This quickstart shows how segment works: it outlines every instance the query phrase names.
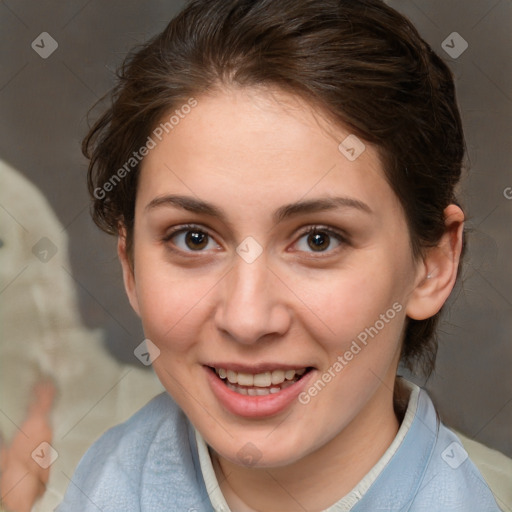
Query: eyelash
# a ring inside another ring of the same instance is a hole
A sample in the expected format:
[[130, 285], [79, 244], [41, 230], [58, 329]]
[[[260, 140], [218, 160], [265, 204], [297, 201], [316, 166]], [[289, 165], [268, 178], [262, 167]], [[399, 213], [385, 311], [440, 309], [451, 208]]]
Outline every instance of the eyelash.
[[334, 252], [341, 246], [348, 245], [348, 238], [339, 231], [334, 229], [327, 226], [319, 225], [313, 225], [302, 231], [298, 236], [297, 240], [295, 244], [304, 237], [316, 233], [320, 233], [327, 234], [331, 238], [335, 239], [341, 244], [337, 248], [331, 249], [330, 244], [326, 251], [307, 251], [308, 254], [315, 255], [314, 257], [319, 258], [329, 256]]
[[[175, 227], [162, 238], [162, 241], [167, 244], [177, 235], [190, 231], [194, 231], [203, 233], [207, 235], [211, 239], [215, 240], [208, 230], [198, 225], [191, 224], [188, 224]], [[181, 254], [185, 253], [189, 254], [195, 252], [200, 253], [205, 251], [184, 251], [178, 248], [176, 249], [170, 249], [174, 252], [178, 252]]]
[[[340, 246], [344, 245], [348, 245], [347, 237], [337, 230], [327, 226], [319, 225], [312, 225], [299, 233], [295, 244], [304, 237], [314, 233], [322, 233], [326, 234], [330, 237], [335, 239], [339, 242]], [[215, 241], [215, 239], [208, 230], [201, 226], [193, 224], [188, 224], [175, 227], [162, 238], [162, 242], [167, 244], [171, 242], [172, 238], [179, 234], [185, 233], [189, 231], [195, 231], [203, 233]], [[306, 251], [318, 258], [324, 257], [325, 254], [329, 255], [337, 249], [328, 249], [325, 251]], [[181, 254], [192, 254], [196, 252], [199, 254], [206, 251], [197, 250], [199, 251], [184, 251], [178, 248], [176, 249], [170, 248], [174, 252], [178, 252]]]

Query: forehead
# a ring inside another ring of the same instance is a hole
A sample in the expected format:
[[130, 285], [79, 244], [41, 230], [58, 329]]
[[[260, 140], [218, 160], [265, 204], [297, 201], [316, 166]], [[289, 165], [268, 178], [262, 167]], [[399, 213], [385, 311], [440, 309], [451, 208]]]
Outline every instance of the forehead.
[[154, 137], [156, 144], [142, 162], [137, 199], [138, 207], [144, 206], [157, 197], [170, 194], [186, 194], [208, 200], [213, 199], [224, 208], [238, 210], [239, 214], [253, 212], [255, 208], [271, 210], [303, 198], [324, 197], [344, 195], [380, 207], [397, 207], [397, 200], [386, 180], [376, 148], [359, 139], [347, 129], [333, 124], [316, 108], [297, 96], [269, 89], [239, 89], [233, 88], [198, 97], [195, 108], [185, 109], [174, 116], [172, 124], [168, 122], [173, 113], [165, 115], [160, 126], [164, 128], [160, 141]]

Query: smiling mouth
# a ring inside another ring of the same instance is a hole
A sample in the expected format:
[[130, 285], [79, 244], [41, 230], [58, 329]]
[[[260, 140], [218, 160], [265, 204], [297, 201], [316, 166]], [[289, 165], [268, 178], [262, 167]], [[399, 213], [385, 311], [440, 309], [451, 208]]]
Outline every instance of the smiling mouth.
[[209, 367], [229, 389], [241, 395], [256, 396], [261, 396], [278, 393], [286, 388], [291, 386], [306, 375], [312, 369], [311, 367], [283, 370], [278, 369], [276, 370], [253, 374], [219, 368]]

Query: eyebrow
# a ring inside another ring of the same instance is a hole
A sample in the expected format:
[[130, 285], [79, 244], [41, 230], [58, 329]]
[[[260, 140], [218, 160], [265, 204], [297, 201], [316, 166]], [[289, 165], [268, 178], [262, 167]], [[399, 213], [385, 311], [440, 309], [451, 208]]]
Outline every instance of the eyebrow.
[[[290, 218], [303, 214], [346, 208], [355, 209], [367, 214], [373, 214], [373, 212], [367, 204], [357, 199], [348, 197], [327, 197], [308, 200], [303, 200], [280, 207], [273, 213], [273, 220], [276, 224]], [[146, 205], [145, 211], [150, 211], [160, 207], [173, 207], [182, 209], [193, 213], [206, 215], [216, 218], [225, 223], [229, 224], [227, 217], [221, 209], [214, 205], [199, 199], [188, 196], [174, 195], [166, 195], [155, 198]]]

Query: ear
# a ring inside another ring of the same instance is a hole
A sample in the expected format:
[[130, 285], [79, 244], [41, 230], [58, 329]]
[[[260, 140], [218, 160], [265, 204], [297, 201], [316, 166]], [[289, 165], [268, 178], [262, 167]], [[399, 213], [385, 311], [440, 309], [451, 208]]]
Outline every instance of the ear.
[[423, 320], [431, 317], [438, 313], [450, 294], [455, 284], [459, 262], [462, 250], [463, 238], [464, 214], [458, 206], [451, 204], [444, 210], [445, 224], [445, 232], [436, 247], [429, 248], [421, 264], [418, 268], [416, 284], [407, 304], [406, 313], [410, 318], [417, 320]]
[[140, 318], [140, 312], [136, 288], [135, 282], [134, 267], [134, 263], [127, 252], [126, 235], [126, 230], [124, 227], [120, 227], [118, 234], [117, 251], [122, 268], [124, 285], [130, 304]]

